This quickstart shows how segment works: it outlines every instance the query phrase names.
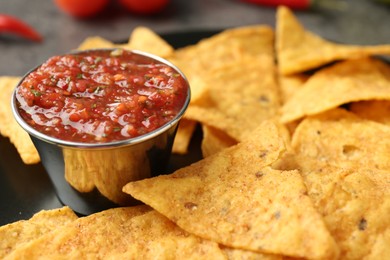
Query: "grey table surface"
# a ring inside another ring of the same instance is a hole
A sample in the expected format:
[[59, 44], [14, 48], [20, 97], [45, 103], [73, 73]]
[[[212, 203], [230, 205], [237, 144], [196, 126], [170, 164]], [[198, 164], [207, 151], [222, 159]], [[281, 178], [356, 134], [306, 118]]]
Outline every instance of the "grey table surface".
[[[251, 24], [267, 24], [275, 27], [275, 8], [263, 7], [250, 4], [237, 0], [172, 0], [167, 8], [156, 16], [139, 16], [131, 14], [114, 4], [100, 15], [92, 19], [84, 20], [76, 19], [59, 11], [52, 0], [36, 0], [32, 1], [20, 0], [0, 0], [0, 13], [10, 14], [19, 17], [33, 26], [44, 36], [44, 42], [39, 44], [20, 40], [19, 38], [8, 35], [0, 35], [0, 75], [20, 76], [36, 65], [53, 55], [66, 52], [78, 46], [86, 37], [97, 35], [113, 41], [122, 41], [128, 37], [133, 28], [140, 25], [149, 27], [158, 33], [167, 33], [200, 30], [220, 29]], [[379, 4], [371, 0], [350, 0], [346, 2], [348, 6], [344, 11], [327, 10], [321, 9], [306, 11], [297, 11], [296, 14], [306, 28], [326, 38], [344, 43], [359, 44], [379, 44], [390, 43], [390, 6]]]

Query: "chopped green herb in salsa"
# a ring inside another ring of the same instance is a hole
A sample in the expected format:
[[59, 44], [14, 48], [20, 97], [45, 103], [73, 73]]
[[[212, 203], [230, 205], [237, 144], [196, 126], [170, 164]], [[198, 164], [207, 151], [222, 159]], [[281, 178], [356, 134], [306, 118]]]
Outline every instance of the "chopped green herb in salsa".
[[64, 140], [92, 143], [116, 141], [135, 137], [157, 129], [171, 120], [179, 113], [185, 103], [188, 93], [188, 86], [185, 80], [178, 71], [167, 65], [151, 58], [120, 49], [112, 51], [97, 50], [52, 57], [25, 78], [17, 88], [16, 96], [20, 113], [24, 120], [34, 128], [43, 133]]

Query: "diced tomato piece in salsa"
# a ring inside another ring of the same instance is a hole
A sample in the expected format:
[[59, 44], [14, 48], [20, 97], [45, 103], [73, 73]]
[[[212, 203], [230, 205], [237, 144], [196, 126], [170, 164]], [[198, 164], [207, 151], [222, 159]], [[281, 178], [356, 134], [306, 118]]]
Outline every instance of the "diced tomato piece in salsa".
[[152, 131], [171, 121], [182, 110], [188, 95], [188, 84], [181, 74], [173, 68], [166, 64], [151, 58], [126, 50], [118, 49], [114, 50], [98, 50], [55, 56], [51, 58], [35, 70], [27, 75], [17, 88], [16, 95], [19, 111], [23, 119], [35, 129], [47, 135], [63, 140], [90, 143], [118, 141], [139, 136]]

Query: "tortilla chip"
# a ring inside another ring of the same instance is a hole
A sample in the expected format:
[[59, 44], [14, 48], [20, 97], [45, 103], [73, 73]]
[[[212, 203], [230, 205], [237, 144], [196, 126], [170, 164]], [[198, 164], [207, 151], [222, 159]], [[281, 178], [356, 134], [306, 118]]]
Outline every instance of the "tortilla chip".
[[357, 164], [353, 167], [347, 168], [340, 168], [332, 166], [313, 158], [297, 156], [295, 159], [301, 171], [310, 196], [318, 210], [324, 217], [325, 223], [339, 246], [341, 251], [340, 259], [388, 259], [390, 256], [390, 220], [389, 216], [390, 208], [390, 188], [389, 190], [390, 176], [389, 171], [376, 170], [372, 168], [363, 168]]
[[266, 121], [243, 142], [204, 159], [185, 168], [181, 169], [170, 175], [165, 175], [128, 184], [124, 187], [124, 191], [156, 209], [186, 231], [199, 236], [222, 244], [226, 246], [263, 253], [281, 254], [296, 257], [321, 258], [331, 257], [337, 255], [337, 247], [326, 228], [321, 217], [316, 211], [308, 196], [302, 179], [297, 171], [279, 171], [266, 167], [279, 158], [284, 149], [283, 140], [279, 135], [277, 126]]
[[158, 258], [163, 259], [226, 259], [225, 254], [219, 247], [217, 243], [205, 240], [188, 233], [178, 227], [168, 219], [154, 210], [136, 218], [132, 221], [136, 226], [131, 231], [139, 242], [124, 254], [113, 253], [107, 259], [154, 259]]
[[128, 49], [135, 50], [139, 50], [143, 51], [159, 56], [163, 57], [167, 57], [171, 55], [174, 51], [173, 47], [169, 44], [157, 34], [149, 28], [140, 26], [135, 28], [132, 32], [129, 39], [128, 44], [122, 45], [121, 46]]
[[[112, 201], [119, 205], [134, 205], [135, 203], [134, 199], [121, 191], [122, 187], [128, 182], [150, 177], [151, 175], [150, 168], [142, 167], [147, 159], [142, 152], [133, 152], [125, 148], [126, 149], [114, 150], [106, 150], [96, 151], [89, 154], [93, 159], [89, 160], [94, 163], [89, 166], [93, 173], [95, 184], [100, 193]], [[132, 148], [136, 149], [136, 145]]]
[[[74, 150], [70, 150], [67, 152], [76, 152], [70, 158], [77, 159], [70, 164], [66, 169], [65, 175], [70, 184], [81, 192], [91, 191], [92, 187], [96, 187], [102, 195], [119, 205], [134, 205], [134, 199], [121, 191], [122, 187], [128, 182], [150, 177], [151, 175], [149, 168], [142, 167], [148, 159], [144, 153], [137, 151], [144, 149], [147, 145], [152, 146], [150, 142], [145, 144], [131, 147], [125, 147], [121, 149], [109, 150], [84, 150], [80, 151]], [[83, 178], [78, 179], [78, 175], [82, 176]]]
[[62, 153], [63, 151], [64, 165], [65, 169], [64, 176], [66, 180], [73, 188], [82, 193], [91, 192], [95, 187], [94, 172], [88, 169], [88, 158], [83, 150], [69, 149], [63, 148]]
[[360, 58], [375, 55], [390, 55], [390, 45], [364, 46], [360, 46], [336, 44], [326, 40], [306, 30], [293, 14], [291, 10], [286, 7], [282, 6], [277, 9], [276, 36], [276, 42], [277, 56], [279, 72], [284, 75], [289, 75], [306, 71], [317, 68], [334, 61], [339, 60], [355, 58]]
[[383, 124], [390, 125], [390, 101], [386, 100], [374, 100], [370, 101], [367, 101], [355, 102], [351, 104], [350, 103], [349, 110], [360, 117], [370, 120], [372, 120]]
[[282, 108], [281, 121], [285, 123], [296, 120], [308, 115], [314, 115], [337, 107], [344, 104], [357, 101], [377, 99], [385, 99], [390, 100], [390, 66], [380, 60], [369, 58], [364, 59], [348, 60], [323, 69], [314, 74], [303, 86]]
[[28, 220], [22, 220], [6, 225], [0, 227], [0, 258], [2, 259], [9, 254], [31, 241], [40, 237], [77, 219], [76, 214], [68, 207], [64, 207], [59, 209], [47, 210], [43, 210], [37, 213], [31, 218]]
[[299, 74], [287, 76], [278, 74], [278, 80], [280, 88], [281, 96], [281, 100], [282, 104], [286, 103], [293, 95], [301, 89], [304, 83], [311, 77], [305, 74]]
[[78, 219], [72, 223], [40, 238], [15, 251], [10, 257], [31, 259], [41, 257], [51, 259], [55, 258], [78, 259], [151, 259], [155, 258], [172, 259], [194, 258], [223, 259], [223, 254], [216, 243], [204, 240], [187, 233], [179, 228], [165, 217], [145, 206], [118, 208], [108, 210]]
[[172, 56], [167, 58], [172, 62], [186, 75], [190, 83], [192, 95], [191, 103], [196, 103], [203, 93], [205, 86], [202, 81], [203, 76], [210, 74], [210, 70], [247, 58], [261, 58], [262, 56], [273, 57], [274, 53], [273, 45], [274, 35], [273, 31], [269, 26], [251, 26], [228, 29], [211, 37], [201, 40], [199, 43], [176, 50]]
[[281, 255], [263, 254], [251, 251], [238, 249], [221, 246], [227, 256], [227, 259], [231, 259], [232, 260], [236, 259], [247, 260], [276, 260], [291, 259], [289, 258]]
[[196, 128], [197, 122], [190, 120], [189, 120], [182, 118], [180, 121], [174, 141], [172, 149], [172, 152], [178, 154], [184, 154], [188, 153], [188, 150], [191, 139]]
[[185, 119], [194, 121], [199, 122], [203, 125], [207, 125], [215, 128], [227, 134], [232, 138], [236, 137], [241, 136], [238, 126], [234, 126], [235, 120], [226, 116], [223, 112], [211, 107], [189, 106], [184, 116]]
[[209, 126], [203, 124], [202, 129], [203, 133], [203, 137], [201, 145], [202, 154], [204, 158], [221, 151], [238, 143], [237, 142], [237, 141], [229, 136], [225, 133], [224, 132]]
[[182, 65], [184, 72], [188, 71], [189, 74], [196, 74], [199, 72], [206, 72], [210, 70], [241, 59], [246, 58], [266, 56], [273, 56], [273, 46], [274, 34], [271, 27], [260, 25], [255, 26], [239, 27], [225, 30], [211, 37], [203, 39], [199, 43], [176, 50], [170, 59]]
[[78, 191], [84, 193], [92, 191], [96, 187], [101, 194], [113, 202], [119, 205], [125, 206], [137, 204], [134, 199], [122, 191], [122, 187], [128, 182], [146, 178], [151, 176], [151, 170], [147, 167], [142, 167], [150, 162], [145, 162], [148, 158], [143, 149], [147, 150], [154, 145], [164, 147], [167, 140], [163, 137], [154, 140], [157, 142], [147, 142], [143, 144], [135, 145], [130, 148], [128, 146], [120, 149], [107, 150], [91, 149], [64, 149], [65, 173], [65, 178], [70, 185]]
[[[191, 98], [190, 105], [202, 105], [208, 102], [207, 100], [208, 98], [207, 94], [208, 88], [209, 87], [206, 82], [205, 83], [204, 77], [208, 75], [211, 72], [203, 72], [203, 76], [202, 77], [202, 73], [195, 75], [191, 75], [189, 80], [191, 91]], [[185, 75], [188, 76], [188, 74]]]
[[131, 50], [139, 50], [153, 54], [158, 55], [156, 56], [166, 57], [172, 54], [174, 50], [172, 46], [170, 45], [158, 35], [148, 28], [144, 27], [136, 27], [132, 32], [129, 39], [129, 42], [125, 44], [115, 44], [108, 40], [98, 36], [88, 37], [79, 45], [78, 50], [84, 50], [102, 48], [125, 48]]
[[390, 127], [371, 121], [362, 119], [351, 113], [341, 109], [336, 109], [317, 116], [309, 117], [303, 121], [297, 128], [292, 140], [292, 146], [295, 152], [300, 155], [317, 159], [335, 166], [352, 168], [355, 167], [364, 167], [374, 169], [390, 170]]
[[103, 48], [114, 48], [115, 46], [116, 45], [112, 42], [101, 37], [97, 36], [92, 36], [94, 37], [89, 37], [84, 40], [78, 47], [77, 50], [85, 50]]
[[67, 206], [63, 206], [65, 207], [55, 209], [47, 210], [42, 210], [31, 217], [28, 221], [29, 222], [36, 225], [44, 226], [47, 228], [53, 229], [57, 227], [59, 223], [64, 223], [71, 222], [79, 217], [74, 213], [72, 209]]
[[38, 153], [27, 132], [21, 128], [14, 118], [12, 112], [10, 103], [12, 94], [14, 89], [20, 80], [20, 77], [0, 77], [0, 132], [3, 136], [8, 137], [15, 146], [21, 158], [25, 164], [34, 164], [39, 162], [40, 158]]
[[185, 118], [199, 121], [203, 124], [216, 128], [226, 133], [232, 138], [241, 141], [263, 121], [272, 118], [278, 114], [280, 101], [278, 88], [274, 76], [274, 66], [273, 61], [270, 57], [264, 56], [262, 58], [254, 59], [247, 59], [221, 67], [210, 72], [204, 79], [208, 84], [207, 101], [202, 104], [194, 104], [189, 107], [185, 115]]

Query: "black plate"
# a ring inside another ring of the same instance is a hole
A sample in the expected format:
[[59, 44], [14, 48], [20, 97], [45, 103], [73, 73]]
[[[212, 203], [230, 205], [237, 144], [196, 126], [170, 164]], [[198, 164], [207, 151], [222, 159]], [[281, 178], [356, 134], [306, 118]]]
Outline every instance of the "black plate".
[[[25, 165], [14, 147], [8, 139], [0, 136], [0, 225], [2, 225], [23, 219], [27, 219], [40, 210], [58, 208], [63, 206], [56, 196], [54, 189], [42, 165], [41, 164], [31, 165]], [[208, 37], [219, 31], [216, 30], [212, 31], [197, 31], [169, 33], [161, 36], [176, 48], [184, 47], [190, 44], [194, 44], [201, 39]], [[168, 172], [172, 172], [176, 169], [180, 168], [200, 159], [201, 155], [200, 148], [201, 132], [198, 128], [190, 144], [190, 153], [184, 156], [174, 155], [171, 158]]]

